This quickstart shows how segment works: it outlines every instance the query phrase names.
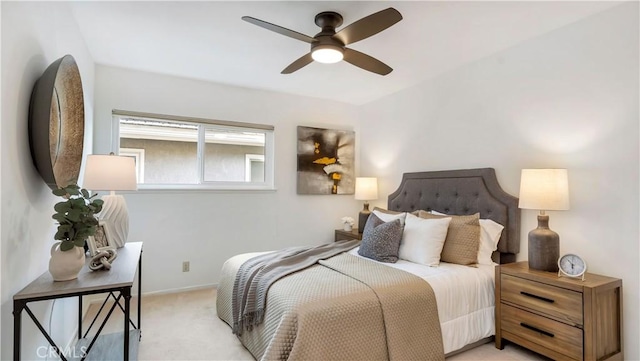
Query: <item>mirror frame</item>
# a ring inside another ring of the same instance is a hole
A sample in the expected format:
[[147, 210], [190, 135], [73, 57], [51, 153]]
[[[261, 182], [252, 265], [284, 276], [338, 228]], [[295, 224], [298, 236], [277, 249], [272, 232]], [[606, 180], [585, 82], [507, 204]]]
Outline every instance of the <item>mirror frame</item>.
[[82, 163], [84, 139], [84, 102], [82, 84], [79, 71], [74, 58], [70, 55], [66, 55], [51, 64], [35, 84], [32, 92], [29, 110], [29, 140], [32, 159], [39, 173], [47, 185], [52, 189], [66, 186], [70, 184], [77, 184]]

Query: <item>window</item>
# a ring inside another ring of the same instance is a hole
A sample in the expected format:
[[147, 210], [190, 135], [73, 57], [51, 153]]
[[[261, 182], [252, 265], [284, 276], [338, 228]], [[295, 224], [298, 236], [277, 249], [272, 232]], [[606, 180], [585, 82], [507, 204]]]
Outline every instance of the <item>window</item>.
[[245, 181], [249, 182], [254, 181], [260, 181], [264, 179], [264, 155], [260, 154], [245, 154]]
[[134, 158], [135, 164], [136, 174], [138, 184], [144, 184], [144, 175], [145, 151], [144, 149], [124, 148], [120, 148], [119, 156], [129, 156]]
[[114, 148], [121, 155], [135, 157], [139, 189], [273, 189], [274, 170], [273, 165], [273, 126], [265, 125], [130, 112], [113, 110]]

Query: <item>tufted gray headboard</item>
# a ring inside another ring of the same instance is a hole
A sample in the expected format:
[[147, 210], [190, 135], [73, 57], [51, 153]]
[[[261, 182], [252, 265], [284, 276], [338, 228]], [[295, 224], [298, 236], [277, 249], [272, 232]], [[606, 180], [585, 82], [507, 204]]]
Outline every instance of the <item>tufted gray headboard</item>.
[[505, 226], [497, 250], [492, 257], [496, 263], [506, 263], [515, 262], [515, 255], [519, 252], [520, 244], [520, 211], [518, 207], [518, 198], [514, 197], [503, 191], [498, 182], [493, 168], [477, 169], [437, 171], [409, 173], [404, 173], [401, 183], [398, 189], [388, 197], [388, 209], [396, 211], [435, 210], [442, 213], [461, 215], [473, 214], [479, 212], [481, 218], [491, 219]]

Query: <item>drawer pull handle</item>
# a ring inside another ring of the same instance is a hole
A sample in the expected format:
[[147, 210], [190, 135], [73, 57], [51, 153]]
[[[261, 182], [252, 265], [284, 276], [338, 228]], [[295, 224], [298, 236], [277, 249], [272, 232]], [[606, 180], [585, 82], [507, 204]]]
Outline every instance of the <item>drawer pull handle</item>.
[[550, 303], [554, 303], [555, 301], [552, 299], [540, 296], [523, 291], [521, 291], [520, 294], [546, 302]]
[[525, 323], [520, 323], [520, 326], [545, 335], [550, 337], [554, 337], [554, 334], [543, 330], [541, 330], [533, 326], [529, 325]]

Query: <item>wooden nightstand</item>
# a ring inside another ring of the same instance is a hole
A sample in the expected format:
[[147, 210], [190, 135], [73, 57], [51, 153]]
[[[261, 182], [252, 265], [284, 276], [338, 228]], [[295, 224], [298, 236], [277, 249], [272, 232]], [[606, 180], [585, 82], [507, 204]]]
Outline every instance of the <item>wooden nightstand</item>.
[[335, 241], [348, 240], [350, 240], [354, 239], [361, 240], [362, 238], [362, 234], [358, 232], [357, 228], [351, 231], [347, 231], [340, 229], [336, 229], [335, 232]]
[[495, 346], [500, 349], [504, 348], [505, 339], [556, 360], [623, 360], [622, 315], [622, 280], [588, 273], [584, 281], [559, 276], [555, 273], [528, 269], [528, 261], [496, 266]]

